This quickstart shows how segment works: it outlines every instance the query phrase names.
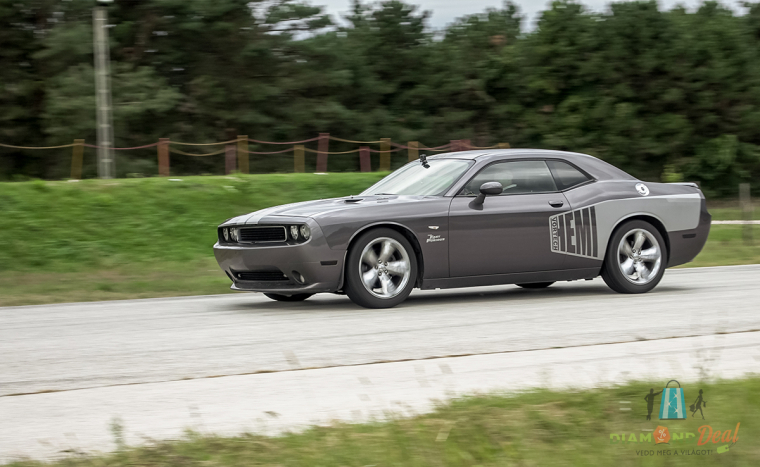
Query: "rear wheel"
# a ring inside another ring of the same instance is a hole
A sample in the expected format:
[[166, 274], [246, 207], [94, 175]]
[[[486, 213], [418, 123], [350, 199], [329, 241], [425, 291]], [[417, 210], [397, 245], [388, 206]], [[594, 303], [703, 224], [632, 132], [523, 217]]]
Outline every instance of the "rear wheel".
[[625, 223], [616, 229], [609, 242], [601, 275], [606, 284], [613, 290], [620, 293], [644, 293], [653, 289], [660, 281], [664, 273], [667, 261], [667, 248], [663, 238], [657, 229], [646, 221], [634, 220]]
[[553, 284], [555, 282], [538, 282], [536, 283], [532, 283], [516, 284], [517, 286], [528, 289], [539, 289], [546, 288]]
[[306, 293], [300, 294], [287, 295], [270, 293], [264, 293], [265, 296], [273, 300], [285, 302], [296, 302], [303, 301], [312, 296], [313, 294]]
[[407, 298], [415, 284], [417, 276], [417, 261], [411, 244], [401, 233], [388, 228], [377, 228], [362, 234], [354, 243], [347, 256], [345, 292], [354, 303], [367, 308], [390, 308], [402, 302]]

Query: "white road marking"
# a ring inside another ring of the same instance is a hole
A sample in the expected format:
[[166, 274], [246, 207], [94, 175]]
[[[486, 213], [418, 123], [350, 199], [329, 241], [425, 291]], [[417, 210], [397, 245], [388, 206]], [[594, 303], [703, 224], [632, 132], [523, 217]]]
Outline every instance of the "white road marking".
[[714, 225], [760, 225], [760, 220], [726, 220], [722, 221], [712, 221], [711, 224]]

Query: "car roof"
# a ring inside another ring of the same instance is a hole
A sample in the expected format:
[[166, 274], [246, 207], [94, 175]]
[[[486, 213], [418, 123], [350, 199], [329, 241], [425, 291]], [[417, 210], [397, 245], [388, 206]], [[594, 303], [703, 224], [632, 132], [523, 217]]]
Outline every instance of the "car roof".
[[459, 159], [474, 160], [485, 163], [497, 160], [522, 159], [534, 157], [559, 159], [564, 160], [584, 170], [598, 180], [636, 180], [636, 178], [604, 161], [588, 154], [564, 151], [539, 149], [527, 149], [516, 148], [512, 149], [496, 149], [464, 151], [445, 153], [427, 157], [432, 160], [437, 159]]

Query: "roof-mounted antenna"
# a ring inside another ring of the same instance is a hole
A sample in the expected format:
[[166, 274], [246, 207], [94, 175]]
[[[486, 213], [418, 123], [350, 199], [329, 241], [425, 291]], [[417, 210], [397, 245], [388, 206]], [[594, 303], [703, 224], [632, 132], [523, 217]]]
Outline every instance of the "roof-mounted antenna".
[[421, 164], [424, 168], [428, 168], [430, 167], [427, 161], [427, 158], [425, 154], [420, 154], [419, 159]]

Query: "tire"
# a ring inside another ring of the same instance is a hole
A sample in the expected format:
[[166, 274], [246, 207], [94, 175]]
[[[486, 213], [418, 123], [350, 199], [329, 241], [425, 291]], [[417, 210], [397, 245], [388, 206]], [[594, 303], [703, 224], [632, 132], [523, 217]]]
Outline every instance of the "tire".
[[271, 299], [276, 301], [287, 302], [298, 302], [303, 301], [312, 296], [314, 294], [304, 293], [300, 294], [286, 295], [270, 293], [264, 293], [265, 296]]
[[668, 252], [666, 243], [657, 229], [647, 222], [639, 220], [634, 220], [623, 223], [613, 233], [608, 244], [601, 274], [604, 281], [611, 289], [619, 293], [635, 294], [648, 292], [653, 289], [660, 281], [667, 265]]
[[522, 288], [529, 289], [541, 289], [546, 288], [553, 284], [555, 282], [551, 281], [553, 282], [539, 282], [535, 283], [515, 284], [518, 286]]
[[401, 233], [389, 228], [376, 228], [363, 233], [353, 244], [347, 256], [345, 287], [345, 292], [354, 303], [366, 308], [388, 308], [393, 307], [404, 301], [414, 288], [417, 278], [417, 260], [411, 244]]

